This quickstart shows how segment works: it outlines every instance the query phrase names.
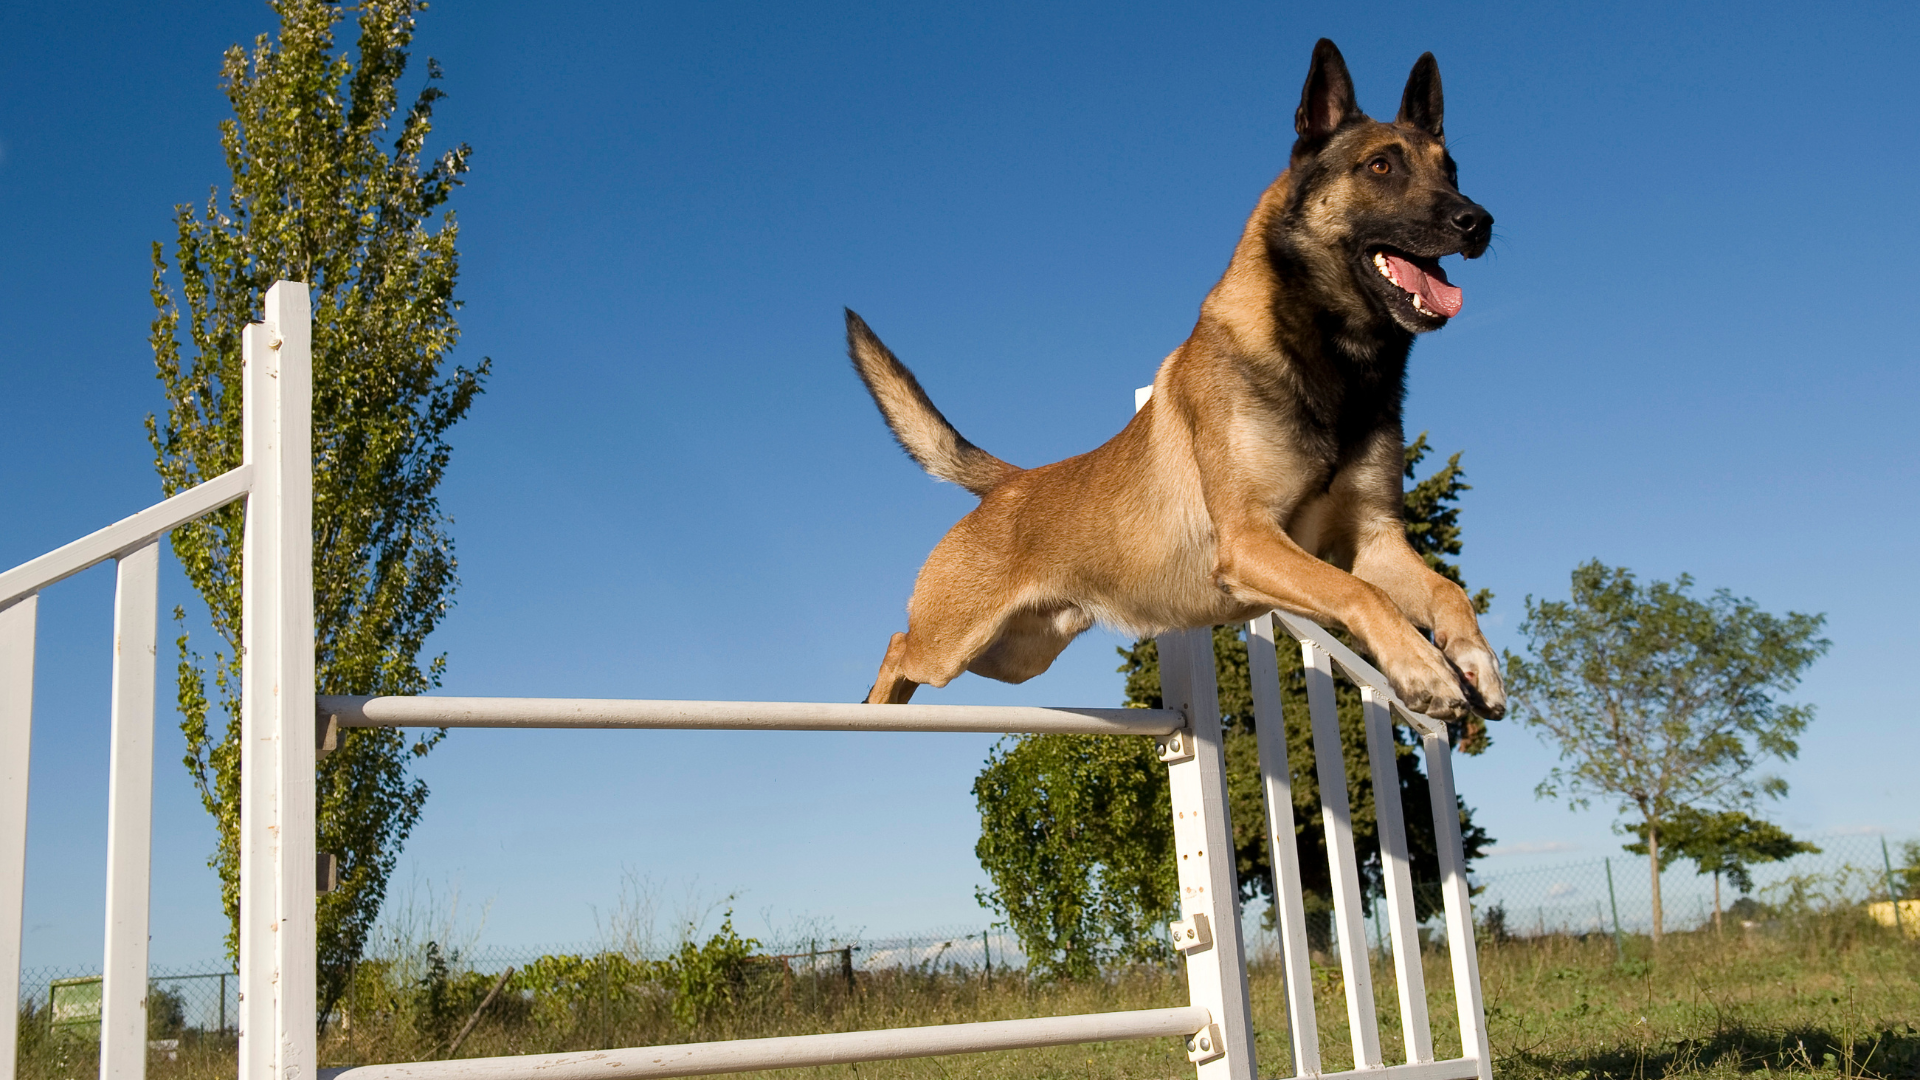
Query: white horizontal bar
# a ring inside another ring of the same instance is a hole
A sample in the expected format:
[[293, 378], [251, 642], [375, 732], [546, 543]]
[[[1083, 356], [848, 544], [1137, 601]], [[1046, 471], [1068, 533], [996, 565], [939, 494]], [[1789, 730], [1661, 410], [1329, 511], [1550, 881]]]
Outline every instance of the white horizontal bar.
[[0, 608], [109, 559], [115, 558], [142, 546], [169, 531], [246, 495], [251, 487], [252, 465], [242, 465], [115, 523], [0, 574]]
[[[320, 1069], [320, 1080], [625, 1080], [629, 1078], [661, 1078], [1030, 1048], [1091, 1042], [1191, 1035], [1211, 1023], [1205, 1008], [1187, 1007], [856, 1032], [621, 1049], [364, 1066], [340, 1070]], [[1424, 1075], [1410, 1080], [1442, 1080]]]
[[766, 702], [409, 696], [362, 697], [321, 695], [316, 701], [319, 714], [336, 716], [341, 727], [431, 727], [641, 729], [702, 729], [955, 732], [1144, 735], [1165, 735], [1185, 725], [1178, 711], [1143, 709], [1080, 709], [1015, 706]]
[[1439, 1061], [1385, 1066], [1347, 1071], [1318, 1074], [1313, 1080], [1474, 1080], [1479, 1074], [1477, 1060], [1468, 1058]]
[[1289, 633], [1299, 641], [1314, 644], [1326, 652], [1354, 682], [1373, 688], [1388, 705], [1422, 733], [1446, 733], [1446, 724], [1409, 709], [1396, 695], [1386, 677], [1327, 630], [1310, 620], [1277, 609], [1273, 614]]

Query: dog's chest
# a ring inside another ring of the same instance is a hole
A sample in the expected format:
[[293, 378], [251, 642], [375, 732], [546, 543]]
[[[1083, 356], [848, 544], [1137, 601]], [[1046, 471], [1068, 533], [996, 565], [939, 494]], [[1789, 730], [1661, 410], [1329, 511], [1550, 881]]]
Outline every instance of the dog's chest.
[[1246, 461], [1257, 464], [1267, 499], [1278, 506], [1296, 506], [1333, 492], [1348, 471], [1363, 465], [1376, 448], [1384, 428], [1398, 428], [1397, 410], [1385, 411], [1372, 399], [1329, 403], [1270, 399], [1243, 425], [1239, 439]]

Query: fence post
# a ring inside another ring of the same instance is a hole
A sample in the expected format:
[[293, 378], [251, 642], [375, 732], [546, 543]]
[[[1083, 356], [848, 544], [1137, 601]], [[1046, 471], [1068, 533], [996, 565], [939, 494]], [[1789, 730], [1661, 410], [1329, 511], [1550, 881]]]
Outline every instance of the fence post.
[[19, 983], [22, 936], [34, 659], [37, 595], [29, 595], [0, 610], [0, 1080], [11, 1080], [15, 1077], [19, 1014]]
[[108, 805], [108, 837], [99, 1075], [102, 1080], [143, 1080], [146, 1074], [147, 1048], [149, 914], [159, 547], [157, 539], [117, 559]]
[[983, 964], [985, 975], [985, 983], [990, 988], [992, 984], [991, 974], [992, 975], [990, 951], [990, 928], [983, 930], [982, 934], [983, 942]]
[[1609, 855], [1605, 860], [1606, 873], [1613, 924], [1613, 935], [1616, 945], [1617, 961], [1624, 964], [1624, 945], [1618, 910], [1617, 900]]
[[1895, 930], [1904, 938], [1904, 928], [1901, 907], [1902, 894], [1895, 888], [1893, 872], [1885, 836], [1883, 833], [1880, 839], [1886, 876], [1886, 884], [1893, 913]]
[[1168, 762], [1182, 922], [1174, 924], [1184, 948], [1191, 1004], [1208, 1009], [1212, 1023], [1188, 1041], [1189, 1057], [1197, 1064], [1199, 1080], [1252, 1080], [1256, 1077], [1253, 1034], [1242, 943], [1231, 831], [1227, 816], [1226, 780], [1210, 627], [1162, 634], [1157, 639], [1163, 703], [1185, 714], [1186, 728], [1160, 740], [1161, 758]]

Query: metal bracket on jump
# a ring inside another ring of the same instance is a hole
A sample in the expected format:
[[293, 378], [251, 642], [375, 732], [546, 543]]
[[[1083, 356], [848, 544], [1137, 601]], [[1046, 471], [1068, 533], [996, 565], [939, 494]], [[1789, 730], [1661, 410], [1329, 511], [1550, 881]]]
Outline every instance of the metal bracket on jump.
[[1162, 762], [1170, 765], [1189, 760], [1195, 756], [1192, 732], [1183, 715], [1183, 724], [1181, 728], [1166, 735], [1156, 738], [1155, 743], [1157, 755]]
[[1206, 1027], [1187, 1038], [1186, 1045], [1190, 1062], [1197, 1064], [1206, 1062], [1223, 1055], [1225, 1051], [1217, 1024], [1209, 1023]]
[[1213, 939], [1208, 918], [1205, 913], [1196, 912], [1190, 917], [1169, 923], [1168, 928], [1173, 946], [1182, 953], [1192, 953], [1211, 947]]

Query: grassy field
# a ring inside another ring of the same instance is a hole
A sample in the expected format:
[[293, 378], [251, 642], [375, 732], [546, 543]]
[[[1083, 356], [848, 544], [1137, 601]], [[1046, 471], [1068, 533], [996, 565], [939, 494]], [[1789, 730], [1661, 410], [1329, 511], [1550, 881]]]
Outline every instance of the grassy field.
[[[1624, 962], [1609, 938], [1540, 937], [1483, 942], [1481, 960], [1496, 1074], [1516, 1080], [1538, 1077], [1608, 1080], [1666, 1076], [1730, 1077], [1753, 1073], [1848, 1077], [1920, 1077], [1920, 942], [1903, 940], [1850, 910], [1751, 929], [1669, 935], [1657, 951], [1645, 938], [1627, 940]], [[462, 1057], [972, 1021], [1185, 1004], [1184, 984], [1177, 972], [1149, 969], [1120, 973], [1098, 984], [1040, 985], [1003, 973], [988, 987], [977, 973], [887, 971], [861, 975], [852, 988], [838, 975], [788, 976], [781, 965], [761, 965], [697, 1025], [675, 1018], [670, 993], [651, 986], [610, 987], [575, 1003], [504, 994], [459, 1050]], [[1192, 1075], [1182, 1047], [1171, 1039], [806, 1070], [817, 1078], [1175, 1078]], [[436, 1058], [488, 981], [471, 977], [382, 996], [370, 990], [346, 1025], [331, 1028], [321, 1044], [324, 1066]], [[1278, 970], [1258, 963], [1253, 974], [1256, 1037], [1262, 1076], [1291, 1073]], [[92, 1049], [28, 1036], [20, 1075], [31, 1080], [77, 1080], [95, 1073]], [[1325, 1069], [1345, 1069], [1352, 1062], [1338, 967], [1315, 969]], [[231, 1044], [188, 1036], [176, 1062], [154, 1061], [151, 1080], [209, 1080], [234, 1074]], [[1460, 1052], [1445, 952], [1430, 952], [1426, 959], [1436, 1050], [1444, 1057]], [[1391, 972], [1375, 972], [1383, 1041], [1391, 1064], [1400, 1045]]]

